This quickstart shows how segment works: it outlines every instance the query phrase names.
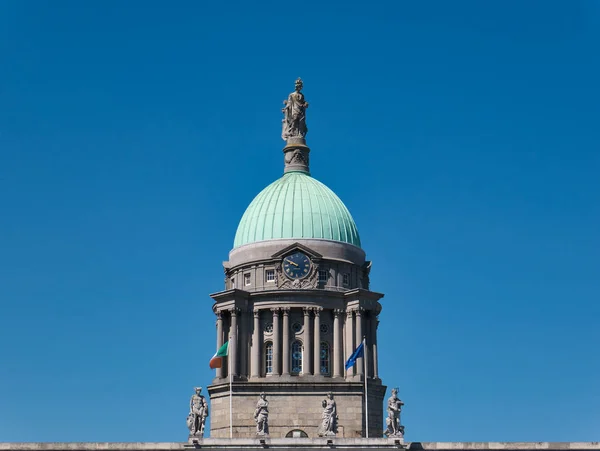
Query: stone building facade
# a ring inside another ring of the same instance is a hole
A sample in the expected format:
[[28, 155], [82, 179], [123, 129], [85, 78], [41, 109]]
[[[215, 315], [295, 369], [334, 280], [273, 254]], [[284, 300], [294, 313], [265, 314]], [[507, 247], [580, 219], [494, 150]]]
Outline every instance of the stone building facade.
[[[258, 395], [264, 391], [269, 400], [269, 433], [272, 438], [296, 436], [318, 437], [322, 418], [322, 402], [326, 393], [332, 393], [337, 404], [337, 437], [355, 437], [366, 436], [381, 437], [384, 426], [382, 404], [386, 389], [378, 374], [377, 326], [383, 294], [370, 291], [369, 276], [371, 266], [361, 245], [357, 228], [348, 210], [335, 193], [311, 176], [309, 170], [309, 150], [305, 139], [306, 125], [284, 120], [284, 174], [255, 197], [241, 219], [228, 261], [224, 262], [225, 282], [224, 291], [212, 294], [216, 319], [216, 348], [229, 341], [229, 363], [216, 370], [215, 378], [208, 388], [211, 402], [211, 437], [230, 437], [232, 424], [233, 437], [256, 437], [256, 427], [253, 415]], [[346, 371], [344, 363], [364, 339], [364, 356]], [[367, 426], [365, 411], [365, 382], [370, 404]], [[233, 419], [229, 413], [230, 379], [232, 387]]]

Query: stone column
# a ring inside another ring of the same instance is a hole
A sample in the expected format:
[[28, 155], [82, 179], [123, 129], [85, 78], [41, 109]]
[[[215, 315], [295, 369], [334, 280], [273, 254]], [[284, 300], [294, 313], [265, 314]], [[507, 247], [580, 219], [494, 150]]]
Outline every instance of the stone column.
[[343, 355], [343, 351], [342, 347], [341, 338], [340, 321], [339, 321], [342, 310], [336, 308], [333, 312], [334, 317], [333, 326], [333, 348], [331, 352], [331, 357], [333, 360], [333, 377], [341, 377], [342, 375], [341, 368], [342, 370], [341, 362]]
[[363, 336], [365, 337], [364, 358], [363, 368], [365, 374], [365, 378], [370, 378], [372, 374], [371, 361], [370, 355], [371, 351], [371, 334], [370, 311], [364, 310], [362, 315], [363, 321]]
[[248, 357], [249, 341], [247, 332], [248, 326], [248, 310], [245, 308], [240, 311], [239, 335], [238, 346], [240, 359], [239, 366], [239, 372], [242, 377], [246, 378], [249, 376], [248, 363]]
[[286, 376], [290, 375], [290, 351], [289, 332], [290, 328], [289, 323], [289, 318], [290, 308], [286, 307], [282, 309], [283, 313], [283, 331], [282, 335], [283, 339], [282, 348], [283, 349], [282, 356], [282, 375]]
[[261, 373], [260, 356], [262, 345], [260, 330], [260, 311], [256, 308], [253, 313], [254, 313], [254, 327], [252, 339], [252, 346], [251, 369], [251, 377], [260, 377]]
[[[359, 346], [362, 341], [363, 337], [362, 317], [363, 313], [363, 309], [359, 307], [356, 311], [356, 327], [355, 348]], [[356, 372], [359, 376], [364, 374], [364, 364], [363, 357], [359, 357], [356, 361], [355, 368], [356, 368]], [[367, 349], [363, 350], [363, 355], [365, 354], [366, 350]]]
[[[350, 356], [354, 349], [353, 334], [354, 330], [353, 319], [353, 310], [347, 310], [346, 323], [346, 341], [345, 345], [346, 351], [346, 361]], [[347, 370], [346, 376], [354, 376], [354, 367]]]
[[270, 310], [273, 312], [273, 321], [272, 319], [273, 328], [273, 375], [281, 375], [280, 364], [281, 349], [280, 330], [279, 320], [280, 312], [280, 308], [274, 308]]
[[371, 335], [372, 351], [373, 373], [373, 378], [378, 379], [378, 365], [377, 342], [377, 330], [379, 322], [378, 317], [373, 313], [371, 319]]
[[229, 370], [229, 375], [234, 377], [238, 375], [237, 354], [237, 339], [238, 335], [237, 331], [238, 315], [238, 308], [234, 308], [230, 310], [231, 315], [230, 338], [229, 349], [228, 347], [229, 355], [229, 361], [231, 364]]
[[[217, 351], [223, 344], [223, 316], [221, 311], [216, 311], [217, 319], [217, 341], [216, 339], [217, 347]], [[216, 369], [216, 378], [223, 378], [223, 367], [221, 367]]]
[[312, 362], [312, 357], [311, 328], [310, 313], [311, 309], [307, 307], [303, 308], [304, 318], [304, 335], [303, 339], [304, 343], [303, 362], [303, 374], [307, 375], [312, 374], [311, 368]]
[[314, 371], [314, 375], [321, 375], [320, 358], [320, 313], [322, 310], [322, 308], [318, 307], [313, 309], [314, 315], [314, 333], [313, 337], [314, 347], [314, 363], [313, 367]]

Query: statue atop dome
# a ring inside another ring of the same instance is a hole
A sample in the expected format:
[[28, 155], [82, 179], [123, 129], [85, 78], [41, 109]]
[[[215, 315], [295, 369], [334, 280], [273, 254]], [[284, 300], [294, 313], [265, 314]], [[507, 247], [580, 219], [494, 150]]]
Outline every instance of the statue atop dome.
[[283, 101], [285, 106], [282, 110], [284, 114], [284, 118], [282, 121], [282, 139], [287, 141], [291, 138], [297, 138], [304, 139], [308, 130], [306, 126], [306, 110], [309, 104], [305, 100], [304, 96], [302, 92], [303, 84], [302, 80], [298, 78], [295, 83], [295, 91], [289, 94], [288, 99]]

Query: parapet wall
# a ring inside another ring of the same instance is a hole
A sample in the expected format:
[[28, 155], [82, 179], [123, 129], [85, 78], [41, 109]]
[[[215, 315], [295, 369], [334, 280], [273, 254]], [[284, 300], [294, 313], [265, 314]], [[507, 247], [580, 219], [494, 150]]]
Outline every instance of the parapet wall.
[[207, 450], [251, 450], [266, 449], [274, 451], [283, 450], [321, 450], [350, 449], [354, 450], [405, 449], [412, 451], [534, 451], [600, 451], [600, 442], [422, 442], [409, 442], [402, 444], [399, 440], [382, 438], [367, 439], [363, 438], [327, 438], [312, 439], [308, 438], [286, 439], [222, 439], [208, 438], [200, 441], [197, 445], [189, 445], [185, 443], [165, 442], [161, 443], [139, 442], [124, 443], [90, 442], [83, 443], [75, 442], [57, 443], [53, 442], [41, 443], [0, 443], [0, 451], [176, 451]]

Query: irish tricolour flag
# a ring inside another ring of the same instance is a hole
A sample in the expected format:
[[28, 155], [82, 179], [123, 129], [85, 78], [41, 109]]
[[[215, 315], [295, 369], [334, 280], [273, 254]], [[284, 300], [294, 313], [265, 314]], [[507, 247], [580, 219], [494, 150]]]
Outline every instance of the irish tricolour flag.
[[223, 363], [223, 357], [226, 357], [228, 354], [228, 341], [227, 341], [219, 348], [215, 354], [211, 359], [209, 363], [210, 368], [213, 369], [217, 368], [221, 368]]

